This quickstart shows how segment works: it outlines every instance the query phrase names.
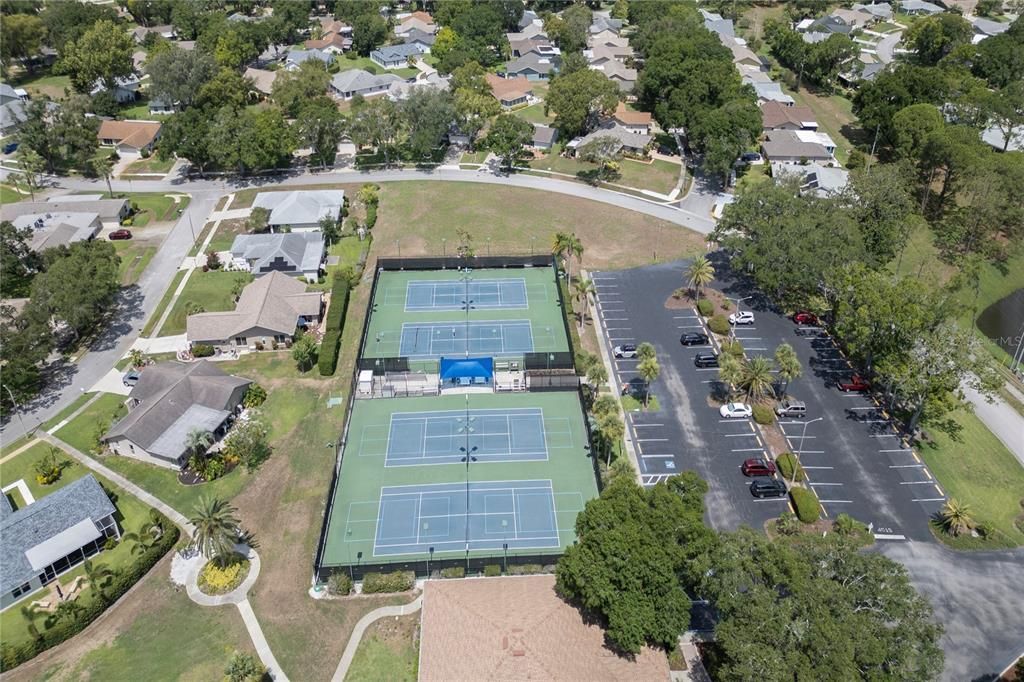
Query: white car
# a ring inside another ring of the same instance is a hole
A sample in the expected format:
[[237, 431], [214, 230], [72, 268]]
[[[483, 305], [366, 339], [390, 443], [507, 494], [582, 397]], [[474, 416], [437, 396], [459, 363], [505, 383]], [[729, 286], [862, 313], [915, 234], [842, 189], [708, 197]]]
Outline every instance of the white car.
[[744, 311], [731, 314], [728, 319], [729, 323], [733, 325], [746, 325], [753, 324], [755, 320], [753, 312], [748, 311]]
[[749, 405], [742, 403], [737, 403], [733, 402], [721, 406], [720, 411], [721, 417], [729, 419], [734, 418], [749, 418], [752, 414], [752, 409]]
[[615, 358], [622, 358], [629, 359], [637, 357], [638, 351], [635, 344], [625, 344], [613, 347], [613, 353]]

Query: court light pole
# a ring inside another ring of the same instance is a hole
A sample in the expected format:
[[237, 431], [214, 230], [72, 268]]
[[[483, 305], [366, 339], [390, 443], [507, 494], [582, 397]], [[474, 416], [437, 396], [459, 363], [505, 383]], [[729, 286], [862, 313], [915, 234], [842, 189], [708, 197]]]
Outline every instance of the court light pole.
[[476, 446], [470, 446], [470, 435], [473, 431], [471, 424], [474, 419], [470, 417], [469, 408], [469, 395], [465, 394], [466, 403], [464, 423], [460, 430], [465, 434], [465, 445], [459, 448], [463, 455], [461, 461], [466, 464], [466, 503], [465, 526], [466, 571], [469, 572], [469, 559], [470, 543], [469, 531], [470, 509], [470, 463], [478, 461], [472, 454], [479, 448]]

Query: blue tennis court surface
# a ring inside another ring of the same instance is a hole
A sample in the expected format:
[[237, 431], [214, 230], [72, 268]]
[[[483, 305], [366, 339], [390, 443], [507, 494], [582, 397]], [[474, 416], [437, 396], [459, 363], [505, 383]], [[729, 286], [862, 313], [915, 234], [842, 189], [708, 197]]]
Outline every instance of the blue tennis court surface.
[[398, 355], [405, 357], [434, 357], [464, 353], [483, 354], [524, 353], [534, 351], [533, 331], [529, 320], [514, 320], [510, 321], [484, 321], [456, 322], [403, 323]]
[[[548, 454], [543, 411], [537, 407], [516, 409], [491, 409], [463, 411], [444, 411], [417, 413], [394, 413], [391, 418], [386, 451], [386, 466], [459, 463], [463, 460], [467, 446], [473, 457], [482, 461], [526, 461], [547, 460]], [[573, 440], [567, 423], [553, 435], [558, 441]]]
[[554, 548], [560, 546], [551, 481], [535, 480], [531, 481], [502, 481], [469, 483], [467, 512], [467, 486], [463, 483], [416, 485], [382, 487], [374, 545], [374, 556], [426, 553], [433, 547], [436, 552], [460, 550], [502, 549], [506, 542], [510, 549]]
[[405, 311], [463, 310], [467, 300], [474, 309], [525, 308], [529, 306], [525, 279], [513, 279], [475, 279], [465, 282], [446, 280], [414, 280], [407, 284], [405, 304]]

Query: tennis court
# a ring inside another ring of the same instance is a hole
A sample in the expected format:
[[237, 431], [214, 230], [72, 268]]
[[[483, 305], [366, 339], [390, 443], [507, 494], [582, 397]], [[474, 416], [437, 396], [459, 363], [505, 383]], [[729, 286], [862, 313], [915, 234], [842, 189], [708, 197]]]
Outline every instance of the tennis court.
[[586, 501], [598, 495], [578, 394], [567, 392], [473, 395], [467, 410], [466, 395], [374, 399], [355, 402], [327, 526], [322, 566], [332, 566], [424, 560], [427, 553], [486, 556], [504, 548], [521, 552], [558, 554], [575, 539], [574, 522]]
[[463, 355], [470, 354], [519, 356], [531, 352], [567, 352], [569, 347], [553, 268], [474, 269], [473, 270], [383, 271], [378, 274], [362, 358], [403, 357], [418, 359], [436, 359], [443, 355]]
[[350, 434], [350, 440], [358, 437], [360, 457], [384, 457], [386, 467], [464, 462], [465, 452], [470, 452], [475, 461], [524, 461], [547, 460], [552, 451], [577, 447], [570, 418], [546, 416], [541, 408], [505, 408], [392, 413], [389, 423], [365, 424], [360, 434]]
[[[405, 297], [405, 311], [442, 310], [463, 310], [467, 303], [477, 308], [494, 308], [511, 309], [528, 307], [528, 297], [525, 278], [503, 279], [468, 279], [464, 282], [445, 280], [425, 280], [408, 282]], [[385, 292], [384, 298], [386, 303], [388, 296], [389, 292]]]

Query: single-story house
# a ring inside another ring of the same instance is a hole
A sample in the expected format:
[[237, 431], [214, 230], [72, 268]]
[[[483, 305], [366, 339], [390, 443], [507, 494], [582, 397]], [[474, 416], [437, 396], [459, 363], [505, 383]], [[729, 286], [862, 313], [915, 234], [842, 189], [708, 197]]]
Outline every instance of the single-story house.
[[531, 146], [540, 150], [550, 150], [557, 140], [558, 134], [557, 129], [546, 125], [534, 124], [534, 134], [531, 142]]
[[649, 135], [632, 132], [614, 122], [610, 122], [582, 137], [576, 138], [568, 143], [564, 149], [574, 155], [580, 148], [600, 138], [610, 137], [616, 140], [618, 144], [615, 152], [622, 152], [637, 156], [644, 155], [653, 138]]
[[366, 97], [386, 93], [392, 84], [404, 82], [401, 78], [393, 74], [372, 74], [362, 69], [351, 69], [334, 75], [330, 83], [330, 89], [336, 97], [347, 100], [358, 94]]
[[175, 29], [172, 25], [160, 25], [158, 26], [149, 27], [137, 26], [131, 33], [132, 37], [137, 44], [142, 44], [146, 39], [149, 34], [154, 34], [168, 40], [174, 40], [177, 35]]
[[121, 538], [121, 532], [116, 520], [117, 509], [92, 473], [88, 474], [45, 496], [16, 510], [11, 505], [6, 495], [0, 495], [0, 609], [5, 609], [38, 590], [102, 550], [108, 538]]
[[591, 49], [602, 46], [617, 48], [625, 48], [631, 50], [628, 38], [612, 34], [603, 36], [589, 36], [587, 42], [587, 47]]
[[307, 282], [317, 283], [326, 251], [323, 234], [318, 231], [257, 234], [236, 235], [231, 247], [231, 268], [246, 270], [258, 277], [278, 272], [294, 277], [303, 277]]
[[226, 374], [213, 363], [202, 360], [194, 363], [165, 362], [150, 366], [141, 371], [138, 383], [133, 387], [126, 402], [129, 412], [109, 429], [102, 440], [114, 453], [170, 468], [181, 468], [188, 458], [187, 438], [195, 430], [206, 431], [218, 439], [224, 435], [241, 409], [241, 402], [252, 381]]
[[37, 252], [56, 247], [69, 245], [76, 242], [93, 240], [103, 227], [98, 213], [83, 211], [81, 212], [51, 212], [21, 215], [11, 222], [19, 229], [31, 228], [32, 232], [30, 248]]
[[247, 285], [243, 290], [234, 311], [192, 314], [187, 319], [187, 337], [190, 344], [202, 344], [224, 349], [253, 346], [258, 342], [270, 347], [272, 342], [287, 343], [293, 340], [296, 328], [308, 328], [318, 326], [323, 310], [322, 294], [318, 292], [307, 292], [305, 284], [281, 272], [274, 272]]
[[285, 44], [271, 44], [255, 59], [254, 65], [258, 68], [264, 67], [274, 63], [282, 62], [286, 57], [289, 52], [289, 46]]
[[626, 59], [634, 56], [634, 52], [632, 48], [628, 46], [604, 45], [602, 44], [591, 47], [583, 51], [584, 56], [589, 64], [595, 65], [604, 63], [608, 61], [615, 60], [625, 62]]
[[785, 106], [794, 106], [795, 102], [794, 98], [783, 91], [780, 84], [773, 82], [750, 82], [744, 78], [744, 83], [751, 85], [755, 91], [759, 104], [771, 101], [777, 102]]
[[316, 60], [320, 61], [326, 66], [330, 66], [334, 59], [333, 55], [327, 52], [316, 49], [310, 49], [308, 50], [290, 50], [285, 59], [285, 69], [289, 71], [294, 71], [298, 69], [303, 62], [310, 60]]
[[886, 2], [867, 4], [859, 3], [853, 4], [851, 9], [869, 14], [877, 20], [887, 20], [891, 19], [893, 14], [891, 5]]
[[617, 34], [621, 32], [624, 22], [620, 19], [614, 19], [602, 14], [595, 14], [592, 19], [592, 22], [588, 30], [590, 34], [599, 34], [605, 31], [610, 31]]
[[409, 58], [417, 58], [424, 54], [424, 50], [418, 43], [384, 46], [370, 53], [370, 60], [386, 69], [396, 69], [408, 67]]
[[731, 38], [735, 37], [735, 31], [733, 21], [729, 19], [725, 19], [719, 14], [700, 9], [698, 9], [703, 19], [704, 27], [708, 30], [722, 37], [726, 37]]
[[547, 80], [557, 71], [560, 63], [560, 58], [555, 56], [549, 57], [540, 55], [535, 52], [530, 52], [507, 63], [504, 68], [508, 77], [524, 77], [532, 81]]
[[1011, 25], [1009, 22], [1001, 22], [979, 17], [970, 20], [975, 34], [971, 40], [975, 44], [989, 37], [1001, 34], [1008, 30]]
[[526, 77], [508, 78], [503, 78], [492, 73], [486, 73], [485, 78], [490, 87], [493, 94], [503, 108], [508, 109], [527, 104], [533, 95], [532, 84]]
[[63, 195], [52, 197], [45, 201], [24, 201], [0, 205], [0, 220], [15, 222], [26, 216], [32, 216], [34, 221], [37, 216], [67, 214], [94, 214], [98, 216], [103, 227], [117, 227], [122, 219], [128, 216], [131, 212], [130, 202], [126, 199], [103, 199], [101, 195]]
[[[767, 160], [771, 163], [787, 163], [792, 164], [818, 161], [826, 163], [835, 163], [833, 154], [835, 146], [827, 136], [813, 131], [776, 130], [769, 132], [762, 146], [762, 150]], [[823, 135], [823, 139], [818, 135]]]
[[304, 41], [304, 47], [308, 49], [318, 49], [328, 53], [339, 54], [351, 49], [352, 41], [352, 27], [341, 21], [330, 18], [322, 18], [321, 23], [322, 33], [321, 38]]
[[550, 38], [545, 32], [541, 24], [533, 23], [523, 28], [518, 32], [510, 32], [506, 33], [506, 38], [510, 43], [523, 40], [532, 39], [542, 39], [546, 40]]
[[145, 152], [152, 152], [155, 143], [159, 138], [162, 126], [160, 122], [153, 121], [131, 120], [120, 121], [116, 120], [105, 120], [101, 124], [97, 135], [102, 146], [111, 146], [115, 147], [119, 155], [139, 155]]
[[516, 58], [535, 50], [538, 45], [546, 45], [550, 46], [551, 44], [547, 39], [541, 38], [530, 38], [514, 41], [510, 41], [510, 53], [513, 58]]
[[[854, 28], [846, 19], [838, 16], [834, 14], [811, 20], [804, 20], [797, 25], [797, 29], [801, 32], [807, 34], [822, 34], [826, 36], [837, 35], [849, 36]], [[819, 42], [817, 39], [812, 42]]]
[[[126, 103], [134, 101], [140, 96], [141, 80], [138, 76], [133, 75], [123, 78], [116, 79], [113, 94], [115, 100], [119, 103]], [[94, 96], [102, 92], [107, 91], [107, 85], [101, 80], [97, 80], [89, 94]]]
[[731, 39], [723, 38], [722, 43], [733, 53], [733, 63], [738, 66], [745, 65], [763, 69], [765, 68], [764, 60], [754, 52], [744, 43], [739, 42], [737, 39]]
[[428, 12], [418, 11], [405, 16], [396, 17], [396, 24], [393, 32], [398, 36], [403, 37], [414, 29], [433, 34], [437, 33], [437, 27], [432, 16]]
[[1024, 129], [1016, 128], [1009, 131], [1005, 131], [995, 126], [990, 126], [983, 131], [981, 135], [982, 141], [1001, 152], [1005, 151], [1010, 152], [1016, 151], [1019, 152], [1024, 151]]
[[435, 71], [426, 75], [422, 74], [414, 81], [404, 81], [400, 79], [390, 84], [387, 91], [388, 98], [394, 101], [399, 101], [407, 99], [411, 93], [419, 89], [447, 91], [450, 89], [450, 77], [440, 75]]
[[[14, 133], [27, 118], [26, 103], [20, 99], [14, 98], [0, 102], [0, 136], [5, 137]], [[4, 87], [11, 87], [6, 84], [0, 84]]]
[[518, 28], [521, 30], [535, 23], [542, 23], [542, 21], [537, 13], [531, 10], [525, 10], [522, 15], [518, 23]]
[[653, 123], [652, 115], [648, 112], [628, 110], [624, 102], [620, 102], [617, 107], [612, 117], [614, 121], [627, 130], [633, 133], [646, 135], [650, 134]]
[[426, 32], [418, 29], [413, 29], [403, 37], [403, 43], [417, 45], [425, 54], [429, 54], [436, 40], [436, 34]]
[[272, 232], [287, 228], [292, 232], [319, 231], [319, 224], [322, 219], [328, 217], [338, 220], [344, 203], [344, 190], [305, 190], [261, 192], [257, 194], [252, 206], [267, 209], [270, 213], [268, 223]]
[[637, 70], [625, 66], [622, 62], [616, 61], [610, 61], [603, 64], [590, 66], [591, 69], [603, 72], [605, 76], [616, 84], [621, 92], [626, 93], [632, 92], [636, 84], [638, 74]]
[[148, 106], [151, 115], [169, 115], [177, 112], [178, 108], [178, 102], [171, 102], [159, 96], [157, 96], [150, 99]]
[[941, 13], [945, 10], [941, 7], [925, 0], [900, 0], [900, 6], [904, 13], [914, 15], [925, 15], [929, 16]]
[[273, 89], [273, 85], [281, 71], [277, 70], [273, 71], [249, 67], [244, 72], [243, 77], [252, 82], [252, 87], [259, 92], [266, 96], [271, 96]]
[[801, 192], [812, 192], [823, 197], [832, 196], [842, 191], [847, 186], [849, 179], [849, 171], [842, 168], [828, 166], [817, 163], [808, 165], [802, 179]]
[[587, 41], [599, 42], [598, 43], [610, 40], [621, 39], [625, 40], [617, 32], [608, 29], [595, 33], [591, 33]]
[[763, 130], [766, 132], [774, 130], [817, 130], [818, 126], [814, 113], [809, 107], [801, 106], [786, 106], [776, 101], [767, 101], [760, 106], [763, 120]]

